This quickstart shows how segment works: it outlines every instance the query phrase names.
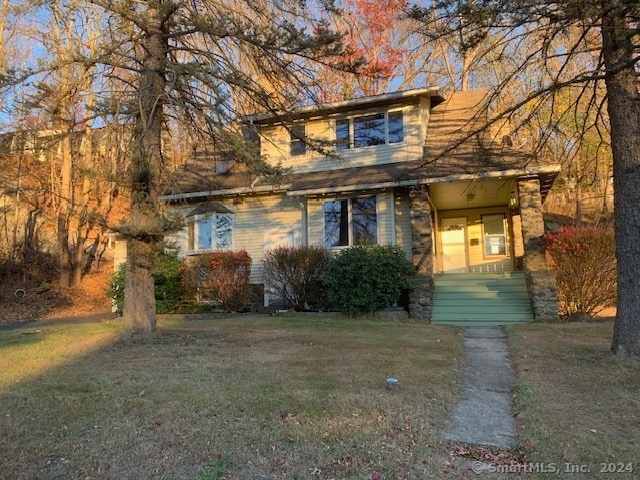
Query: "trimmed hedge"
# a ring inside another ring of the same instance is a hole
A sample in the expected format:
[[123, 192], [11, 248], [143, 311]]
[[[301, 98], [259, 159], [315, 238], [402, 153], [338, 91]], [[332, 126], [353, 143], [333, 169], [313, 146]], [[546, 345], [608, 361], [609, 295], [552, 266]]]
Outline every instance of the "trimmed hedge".
[[358, 245], [341, 251], [329, 264], [324, 279], [328, 297], [330, 302], [341, 311], [353, 315], [368, 313], [390, 306], [397, 302], [403, 293], [410, 288], [408, 277], [416, 271], [400, 247], [388, 245]]

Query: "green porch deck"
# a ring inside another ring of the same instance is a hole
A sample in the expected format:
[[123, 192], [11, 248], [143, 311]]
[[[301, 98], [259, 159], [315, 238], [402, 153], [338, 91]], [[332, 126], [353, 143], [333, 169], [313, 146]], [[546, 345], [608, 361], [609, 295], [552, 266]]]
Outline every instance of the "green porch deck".
[[532, 322], [534, 318], [523, 272], [506, 272], [502, 273], [458, 274], [439, 274], [434, 277], [434, 289], [432, 305], [432, 322], [436, 324], [464, 326], [490, 326], [520, 323]]

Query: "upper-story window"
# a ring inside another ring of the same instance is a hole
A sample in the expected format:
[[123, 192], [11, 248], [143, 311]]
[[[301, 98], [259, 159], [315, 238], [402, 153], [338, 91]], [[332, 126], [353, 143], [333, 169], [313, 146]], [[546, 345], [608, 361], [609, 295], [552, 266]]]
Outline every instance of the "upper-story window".
[[339, 150], [389, 144], [399, 143], [404, 141], [403, 111], [397, 110], [357, 116], [338, 120], [335, 125], [336, 147]]
[[307, 146], [305, 141], [306, 135], [306, 125], [302, 123], [296, 124], [290, 127], [290, 155], [295, 156], [306, 155], [307, 151]]
[[324, 202], [324, 232], [325, 246], [330, 248], [366, 244], [378, 244], [376, 196], [371, 196], [340, 199]]

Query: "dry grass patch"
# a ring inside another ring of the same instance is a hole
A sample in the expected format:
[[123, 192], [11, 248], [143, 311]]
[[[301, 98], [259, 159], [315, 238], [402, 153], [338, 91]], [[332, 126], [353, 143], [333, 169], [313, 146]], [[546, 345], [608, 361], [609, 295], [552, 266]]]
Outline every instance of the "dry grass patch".
[[[0, 392], [0, 478], [25, 479], [87, 478], [122, 479], [360, 479], [447, 478], [448, 447], [440, 441], [456, 394], [456, 382], [462, 357], [462, 342], [457, 330], [445, 327], [362, 320], [252, 317], [207, 321], [161, 322], [159, 336], [125, 345], [116, 341], [117, 324], [58, 326], [28, 337], [17, 331], [0, 331], [0, 356], [7, 371]], [[32, 353], [39, 351], [56, 352], [36, 366], [27, 363]], [[384, 379], [390, 375], [401, 380], [397, 392], [385, 390]]]
[[[561, 477], [593, 479], [602, 478], [640, 478], [640, 464], [638, 453], [640, 442], [640, 364], [637, 359], [621, 360], [612, 355], [609, 350], [612, 333], [612, 324], [608, 322], [597, 323], [537, 324], [510, 327], [508, 331], [511, 357], [517, 372], [516, 402], [523, 441], [531, 461], [558, 464]], [[590, 472], [567, 474], [565, 463], [582, 468], [586, 465]]]

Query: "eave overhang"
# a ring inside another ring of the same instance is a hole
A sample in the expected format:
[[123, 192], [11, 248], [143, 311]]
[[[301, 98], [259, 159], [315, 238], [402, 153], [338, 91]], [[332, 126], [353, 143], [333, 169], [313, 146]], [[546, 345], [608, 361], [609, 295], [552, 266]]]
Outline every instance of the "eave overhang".
[[413, 187], [438, 183], [468, 181], [479, 181], [483, 179], [493, 179], [522, 178], [535, 177], [540, 179], [541, 184], [541, 188], [550, 188], [554, 178], [560, 171], [560, 165], [550, 165], [535, 168], [515, 169], [468, 174], [450, 175], [451, 176], [417, 178], [395, 181], [323, 187], [306, 189], [290, 190], [286, 191], [287, 196], [311, 196], [345, 194], [359, 191], [378, 190], [390, 188], [409, 187]]
[[409, 103], [417, 100], [421, 97], [430, 97], [433, 107], [443, 102], [445, 98], [440, 87], [429, 87], [389, 93], [334, 102], [317, 105], [313, 105], [296, 108], [286, 111], [279, 111], [245, 116], [242, 123], [257, 124], [268, 124], [286, 122], [296, 119], [305, 119], [318, 116], [325, 116], [349, 112], [356, 110], [387, 106], [399, 103]]
[[266, 194], [271, 193], [285, 193], [291, 186], [291, 184], [282, 184], [280, 185], [266, 185], [251, 187], [242, 187], [227, 189], [212, 190], [192, 192], [173, 194], [169, 194], [160, 196], [160, 201], [167, 202], [182, 200], [223, 197], [228, 197], [248, 195]]

